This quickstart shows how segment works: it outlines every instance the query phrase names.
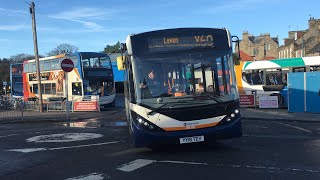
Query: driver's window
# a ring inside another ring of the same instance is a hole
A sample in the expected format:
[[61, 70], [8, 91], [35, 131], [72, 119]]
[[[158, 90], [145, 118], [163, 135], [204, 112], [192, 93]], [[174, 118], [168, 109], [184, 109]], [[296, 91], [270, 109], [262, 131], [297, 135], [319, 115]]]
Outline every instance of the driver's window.
[[205, 75], [206, 85], [206, 91], [209, 92], [214, 92], [214, 72], [213, 72], [211, 67], [208, 67], [204, 68]]

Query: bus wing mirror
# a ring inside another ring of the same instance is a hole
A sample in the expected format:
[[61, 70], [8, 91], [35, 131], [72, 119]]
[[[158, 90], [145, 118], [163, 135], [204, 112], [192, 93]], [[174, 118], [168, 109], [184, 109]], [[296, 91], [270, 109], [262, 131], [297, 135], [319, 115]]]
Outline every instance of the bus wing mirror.
[[121, 43], [120, 45], [120, 49], [122, 53], [126, 51], [127, 49], [126, 48], [126, 44], [125, 43]]
[[125, 57], [123, 56], [118, 56], [117, 59], [117, 64], [118, 70], [125, 70], [126, 69], [125, 64]]
[[237, 52], [233, 54], [233, 57], [236, 65], [239, 65], [240, 63], [241, 58], [240, 51], [240, 41], [238, 37], [236, 36], [232, 36], [232, 42], [236, 43], [235, 44], [235, 48], [237, 48]]
[[239, 53], [234, 53], [232, 54], [233, 56], [233, 60], [234, 58], [235, 65], [240, 65], [240, 60]]

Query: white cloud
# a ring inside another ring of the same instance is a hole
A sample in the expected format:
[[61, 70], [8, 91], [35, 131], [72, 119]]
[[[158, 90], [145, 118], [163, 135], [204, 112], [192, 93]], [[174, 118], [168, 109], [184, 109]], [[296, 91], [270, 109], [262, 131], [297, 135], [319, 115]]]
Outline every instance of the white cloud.
[[228, 13], [236, 11], [246, 11], [249, 9], [255, 8], [255, 7], [263, 5], [268, 4], [275, 2], [275, 0], [267, 0], [269, 1], [261, 0], [230, 0], [226, 1], [221, 1], [224, 3], [217, 4], [213, 4], [215, 5], [201, 10], [202, 13], [224, 13], [222, 12]]
[[104, 27], [95, 22], [95, 20], [100, 20], [110, 18], [114, 12], [115, 11], [99, 8], [80, 8], [78, 9], [70, 10], [58, 13], [58, 14], [53, 15], [49, 15], [50, 18], [59, 19], [70, 21], [82, 24], [86, 29], [85, 32], [97, 32], [106, 31]]
[[44, 32], [55, 32], [61, 30], [61, 29], [49, 27], [45, 27], [39, 26], [37, 27], [37, 31]]
[[57, 14], [51, 17], [57, 18], [66, 19], [64, 18], [71, 19], [90, 18], [97, 19], [101, 19], [110, 18], [112, 15], [112, 10], [103, 9], [97, 8], [80, 8], [78, 9], [70, 10], [63, 12]]
[[29, 12], [28, 11], [16, 10], [1, 8], [0, 7], [0, 12], [6, 13], [7, 15], [18, 14], [28, 14]]
[[32, 28], [23, 24], [19, 24], [21, 25], [0, 25], [0, 31], [15, 31], [24, 30], [30, 28], [30, 29]]
[[0, 38], [0, 42], [6, 42], [10, 40], [8, 39], [2, 38], [4, 39]]

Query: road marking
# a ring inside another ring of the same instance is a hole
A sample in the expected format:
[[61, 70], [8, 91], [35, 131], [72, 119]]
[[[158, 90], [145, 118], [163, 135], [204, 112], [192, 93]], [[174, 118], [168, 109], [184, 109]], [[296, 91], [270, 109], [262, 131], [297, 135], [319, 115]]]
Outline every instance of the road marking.
[[58, 134], [42, 135], [29, 138], [25, 141], [30, 142], [34, 142], [38, 143], [47, 142], [66, 142], [81, 141], [86, 140], [99, 138], [103, 136], [104, 135], [93, 133], [59, 133], [61, 134]]
[[65, 180], [100, 180], [111, 179], [111, 177], [107, 175], [99, 173], [91, 173], [93, 174], [79, 176], [77, 177], [69, 178]]
[[209, 165], [207, 163], [203, 163], [191, 162], [177, 161], [164, 160], [162, 161], [158, 161], [156, 162], [164, 163], [168, 163], [183, 164], [198, 165]]
[[248, 165], [237, 165], [239, 164], [229, 165], [217, 164], [216, 166], [220, 167], [224, 167], [241, 168], [258, 169], [264, 169], [276, 171], [293, 171], [314, 173], [318, 173], [320, 172], [319, 170], [309, 169], [293, 168], [282, 168], [270, 166], [264, 166]]
[[275, 122], [275, 123], [280, 124], [284, 126], [285, 126], [297, 129], [305, 132], [311, 133], [313, 132], [307, 129], [295, 126], [283, 123], [279, 122]]
[[59, 147], [55, 148], [33, 148], [19, 149], [15, 149], [7, 150], [5, 151], [18, 152], [27, 153], [41, 151], [49, 151], [65, 149], [69, 149], [78, 148], [94, 146], [98, 146], [112, 144], [119, 143], [119, 141], [114, 141], [110, 142], [106, 142], [102, 143], [90, 144], [74, 146]]
[[260, 125], [256, 125], [257, 128], [260, 128], [267, 129], [268, 127]]
[[37, 132], [29, 133], [15, 134], [10, 134], [2, 136], [0, 136], [0, 138], [10, 137], [13, 136], [17, 136], [31, 134], [36, 134], [48, 132], [49, 131], [43, 131], [41, 132]]
[[158, 161], [153, 160], [141, 159], [137, 159], [135, 160], [130, 162], [122, 165], [116, 168], [119, 170], [127, 172], [130, 172], [143, 167]]
[[116, 168], [119, 170], [127, 172], [130, 172], [148, 165], [154, 163], [168, 163], [181, 164], [198, 165], [209, 165], [206, 163], [188, 162], [180, 161], [174, 161], [166, 160], [160, 161], [144, 159], [137, 159], [135, 160], [130, 162], [122, 165]]
[[0, 136], [0, 138], [4, 138], [7, 137], [21, 135], [19, 134], [8, 134], [10, 135]]
[[312, 173], [320, 173], [319, 169], [309, 169], [297, 168], [293, 167], [283, 168], [271, 166], [248, 165], [236, 164], [213, 164], [211, 165], [207, 163], [190, 162], [178, 161], [165, 160], [161, 161], [152, 160], [144, 159], [137, 159], [135, 160], [130, 162], [122, 165], [117, 168], [119, 170], [126, 172], [131, 172], [135, 170], [146, 166], [153, 163], [169, 163], [182, 164], [195, 165], [214, 166], [218, 167], [235, 168], [241, 168], [254, 169], [263, 170], [282, 171], [291, 171], [295, 172]]
[[120, 141], [115, 141], [113, 142], [107, 142], [103, 143], [89, 144], [85, 145], [71, 146], [65, 147], [51, 148], [48, 150], [56, 150], [65, 149], [80, 148], [84, 147], [97, 146], [105, 145], [110, 144], [114, 144], [119, 142]]
[[7, 151], [18, 152], [27, 153], [41, 151], [49, 150], [45, 148], [26, 148], [24, 149], [19, 149], [5, 150]]
[[302, 135], [280, 135], [282, 136], [276, 135], [271, 135], [263, 134], [259, 135], [247, 134], [243, 134], [242, 137], [247, 137], [262, 138], [267, 138], [282, 139], [317, 139], [317, 137], [310, 137]]

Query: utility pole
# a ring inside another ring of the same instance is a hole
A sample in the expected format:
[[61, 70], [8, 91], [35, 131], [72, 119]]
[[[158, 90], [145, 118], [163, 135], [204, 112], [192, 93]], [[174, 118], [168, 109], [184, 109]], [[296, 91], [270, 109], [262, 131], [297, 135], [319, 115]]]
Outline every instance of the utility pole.
[[36, 63], [37, 75], [38, 87], [38, 91], [40, 103], [40, 112], [43, 112], [43, 108], [42, 93], [41, 81], [40, 72], [39, 58], [38, 51], [37, 36], [36, 27], [35, 10], [35, 5], [33, 1], [32, 1], [30, 5], [30, 13], [32, 17], [32, 28], [33, 32], [34, 48], [35, 57]]

